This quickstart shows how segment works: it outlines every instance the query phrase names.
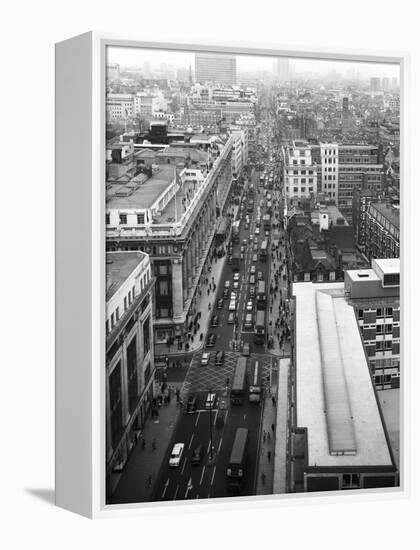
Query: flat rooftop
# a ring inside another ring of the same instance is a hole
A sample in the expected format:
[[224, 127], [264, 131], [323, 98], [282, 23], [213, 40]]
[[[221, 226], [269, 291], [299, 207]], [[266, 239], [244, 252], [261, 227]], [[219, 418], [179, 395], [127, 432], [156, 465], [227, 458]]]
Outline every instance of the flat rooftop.
[[147, 254], [139, 251], [131, 251], [129, 252], [122, 251], [118, 252], [106, 252], [106, 301], [108, 302], [143, 260], [147, 258]]
[[385, 203], [371, 203], [371, 206], [383, 215], [387, 220], [391, 222], [394, 226], [399, 228], [400, 224], [400, 212], [398, 208], [397, 209], [393, 208]]
[[400, 273], [400, 258], [386, 258], [382, 259], [374, 259], [373, 262], [375, 262], [383, 274], [389, 274]]
[[164, 191], [172, 182], [175, 176], [175, 170], [174, 166], [167, 166], [163, 165], [158, 167], [158, 170], [137, 189], [127, 196], [122, 197], [113, 195], [112, 185], [109, 194], [107, 190], [107, 201], [106, 205], [107, 209], [129, 209], [133, 208], [144, 209], [150, 208]]
[[308, 440], [308, 465], [316, 467], [392, 466], [392, 459], [385, 435], [353, 307], [344, 299], [344, 283], [293, 283], [293, 294], [296, 298], [296, 407], [298, 427], [307, 428]]

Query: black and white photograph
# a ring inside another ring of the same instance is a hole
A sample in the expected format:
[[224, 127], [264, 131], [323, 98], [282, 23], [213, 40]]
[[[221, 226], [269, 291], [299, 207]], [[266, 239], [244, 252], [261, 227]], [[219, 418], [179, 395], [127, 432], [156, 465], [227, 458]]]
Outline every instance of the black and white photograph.
[[401, 398], [400, 391], [400, 188], [400, 64], [394, 63], [226, 53], [117, 46], [106, 47], [105, 114], [105, 226], [106, 272], [105, 459], [107, 505], [303, 494], [390, 491], [400, 489]]

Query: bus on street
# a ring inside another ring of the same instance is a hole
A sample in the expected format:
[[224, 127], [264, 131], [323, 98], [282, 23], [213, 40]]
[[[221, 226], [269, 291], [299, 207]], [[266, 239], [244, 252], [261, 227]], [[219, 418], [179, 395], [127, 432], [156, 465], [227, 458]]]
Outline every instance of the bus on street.
[[244, 428], [237, 428], [228, 465], [226, 472], [227, 478], [227, 489], [233, 492], [240, 492], [243, 488], [244, 481], [246, 473], [247, 451], [248, 429]]
[[271, 217], [269, 214], [265, 214], [263, 217], [263, 227], [265, 231], [270, 231], [271, 227]]
[[232, 261], [231, 265], [234, 272], [238, 272], [240, 268], [240, 254], [241, 256], [240, 249], [240, 248], [237, 244], [233, 249], [232, 257]]
[[254, 331], [254, 342], [257, 344], [264, 344], [265, 340], [265, 310], [258, 310], [257, 313], [256, 317], [256, 321]]
[[267, 261], [268, 247], [268, 240], [266, 239], [261, 243], [260, 252], [260, 259], [262, 262], [266, 262]]
[[242, 404], [246, 389], [247, 362], [247, 357], [243, 356], [238, 357], [232, 385], [230, 393], [230, 399], [232, 404], [238, 405]]
[[254, 364], [252, 365], [251, 369], [249, 385], [249, 402], [254, 403], [260, 403], [262, 396], [262, 366], [260, 362], [256, 360]]
[[261, 280], [259, 282], [258, 280], [257, 293], [257, 310], [261, 310], [266, 309], [267, 296], [266, 295], [266, 289], [265, 282]]

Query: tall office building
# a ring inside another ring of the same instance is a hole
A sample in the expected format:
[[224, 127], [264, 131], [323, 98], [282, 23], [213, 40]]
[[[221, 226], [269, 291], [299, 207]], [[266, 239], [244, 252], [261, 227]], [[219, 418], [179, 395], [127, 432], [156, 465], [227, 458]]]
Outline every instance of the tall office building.
[[227, 85], [236, 85], [236, 56], [230, 55], [217, 54], [195, 53], [195, 81], [201, 83], [210, 82]]
[[379, 92], [381, 87], [381, 79], [378, 77], [371, 77], [370, 80], [370, 91], [373, 92]]
[[347, 97], [343, 97], [342, 106], [342, 111], [343, 119], [347, 119], [349, 116], [349, 98]]
[[286, 82], [290, 80], [290, 66], [289, 59], [282, 58], [278, 58], [276, 62], [276, 75], [279, 81], [284, 82]]

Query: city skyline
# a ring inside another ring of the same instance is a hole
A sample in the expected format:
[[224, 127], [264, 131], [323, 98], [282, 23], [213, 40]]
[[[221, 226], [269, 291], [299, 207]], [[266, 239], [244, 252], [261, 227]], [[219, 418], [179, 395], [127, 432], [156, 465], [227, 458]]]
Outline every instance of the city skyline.
[[[317, 73], [322, 77], [335, 71], [339, 76], [349, 78], [349, 72], [365, 79], [372, 77], [389, 78], [400, 76], [400, 69], [398, 64], [392, 64], [365, 62], [355, 62], [343, 60], [335, 61], [323, 59], [312, 59], [301, 57], [303, 58], [288, 58], [295, 74], [299, 75], [305, 73]], [[188, 69], [190, 65], [194, 72], [195, 52], [182, 52], [171, 50], [156, 50], [137, 48], [107, 47], [107, 63], [119, 63], [121, 68], [128, 67], [141, 69], [144, 63], [148, 63], [152, 67], [157, 68], [157, 64], [166, 64], [178, 68]], [[274, 73], [273, 64], [280, 56], [255, 56], [236, 55], [238, 73], [243, 73], [257, 71]]]

